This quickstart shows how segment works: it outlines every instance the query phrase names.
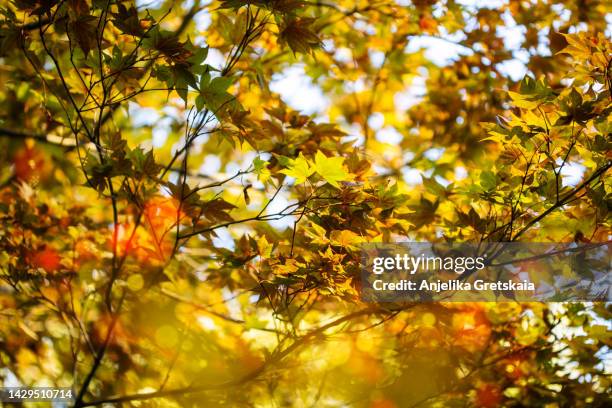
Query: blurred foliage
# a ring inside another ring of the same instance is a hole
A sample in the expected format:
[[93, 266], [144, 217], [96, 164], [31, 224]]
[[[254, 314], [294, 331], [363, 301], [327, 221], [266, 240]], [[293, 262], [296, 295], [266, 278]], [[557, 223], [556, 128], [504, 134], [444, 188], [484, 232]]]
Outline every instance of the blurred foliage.
[[[220, 406], [497, 407], [583, 407], [610, 406], [610, 307], [606, 304], [364, 304], [359, 298], [359, 243], [405, 240], [576, 242], [604, 242], [610, 240], [612, 95], [612, 45], [606, 34], [609, 2], [548, 0], [494, 2], [428, 1], [237, 1], [1, 0], [0, 5], [0, 209], [0, 378], [28, 385], [75, 386], [77, 406], [215, 407]], [[312, 114], [296, 111], [282, 101], [273, 84], [290, 69], [302, 70], [328, 103]], [[444, 64], [416, 45], [425, 39], [456, 53]], [[513, 80], [518, 59], [529, 72], [522, 81]]]

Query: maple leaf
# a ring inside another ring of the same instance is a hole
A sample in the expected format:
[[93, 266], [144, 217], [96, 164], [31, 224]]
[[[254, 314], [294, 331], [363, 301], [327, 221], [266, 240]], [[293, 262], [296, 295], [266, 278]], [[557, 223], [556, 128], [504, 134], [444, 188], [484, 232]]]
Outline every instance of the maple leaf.
[[317, 173], [331, 185], [337, 188], [340, 188], [338, 182], [343, 181], [349, 181], [353, 178], [346, 170], [343, 164], [345, 159], [341, 157], [328, 157], [320, 151], [317, 151], [315, 158], [315, 169]]
[[91, 15], [81, 15], [74, 21], [69, 24], [69, 30], [72, 36], [77, 42], [82, 49], [85, 55], [87, 55], [91, 49], [97, 48], [97, 27], [98, 19]]
[[132, 6], [128, 9], [122, 4], [118, 4], [118, 13], [111, 13], [115, 18], [113, 21], [114, 25], [118, 27], [124, 33], [133, 35], [139, 37], [143, 37], [145, 34], [145, 32], [138, 17], [138, 13], [136, 9]]
[[279, 36], [280, 40], [288, 45], [294, 53], [307, 53], [321, 45], [321, 41], [311, 27], [311, 26], [315, 19], [309, 18], [295, 18], [287, 21]]
[[232, 84], [232, 79], [227, 77], [219, 77], [211, 78], [209, 73], [205, 73], [200, 77], [199, 91], [200, 93], [196, 99], [196, 106], [198, 110], [202, 110], [205, 106], [216, 113], [221, 109], [229, 104], [229, 102], [233, 100], [233, 96], [225, 90]]
[[221, 222], [230, 222], [234, 219], [227, 213], [236, 207], [233, 205], [220, 198], [216, 198], [201, 205], [201, 207], [206, 218], [212, 221]]
[[49, 247], [46, 247], [41, 250], [36, 252], [32, 255], [30, 263], [35, 267], [43, 268], [46, 272], [52, 272], [57, 270], [60, 266], [61, 258], [57, 251]]
[[300, 152], [299, 157], [292, 161], [289, 168], [281, 170], [280, 172], [296, 179], [296, 184], [300, 184], [305, 182], [316, 170]]
[[269, 163], [268, 161], [263, 160], [258, 156], [253, 160], [254, 173], [257, 174], [259, 180], [264, 183], [270, 178], [271, 174], [270, 170], [267, 167]]

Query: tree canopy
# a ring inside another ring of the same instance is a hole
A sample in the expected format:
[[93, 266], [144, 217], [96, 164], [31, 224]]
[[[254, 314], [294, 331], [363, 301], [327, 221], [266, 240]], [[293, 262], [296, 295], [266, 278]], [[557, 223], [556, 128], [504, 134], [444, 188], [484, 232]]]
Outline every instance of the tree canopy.
[[[0, 317], [0, 378], [31, 386], [63, 386], [75, 389], [75, 406], [310, 406], [405, 407], [504, 406], [591, 407], [608, 405], [610, 387], [610, 306], [605, 303], [365, 303], [359, 296], [360, 244], [368, 242], [423, 241], [480, 242], [609, 242], [611, 234], [612, 51], [609, 2], [549, 0], [476, 2], [453, 0], [376, 1], [228, 0], [219, 1], [41, 0], [1, 0], [0, 5]], [[292, 71], [309, 84], [307, 93], [289, 78]]]

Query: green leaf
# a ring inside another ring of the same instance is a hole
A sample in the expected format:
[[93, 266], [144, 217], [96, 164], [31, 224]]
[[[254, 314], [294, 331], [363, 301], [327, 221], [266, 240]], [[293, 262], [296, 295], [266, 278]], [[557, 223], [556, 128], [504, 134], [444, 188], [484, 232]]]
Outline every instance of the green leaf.
[[440, 184], [436, 181], [434, 177], [428, 178], [422, 175], [422, 177], [423, 183], [427, 190], [433, 194], [437, 195], [441, 195], [445, 194], [446, 189]]
[[195, 66], [206, 67], [202, 64], [206, 59], [208, 55], [209, 47], [198, 47], [193, 45], [187, 41], [186, 48], [193, 53], [187, 60], [191, 64], [195, 67]]
[[537, 81], [527, 75], [521, 82], [519, 88], [519, 92], [515, 92], [509, 91], [508, 94], [511, 98], [515, 106], [526, 109], [535, 109], [541, 104], [551, 100], [554, 96], [553, 91], [543, 79], [537, 80]]
[[491, 190], [496, 187], [497, 183], [497, 179], [495, 175], [492, 171], [483, 171], [480, 175], [480, 183], [482, 187], [486, 190]]
[[205, 101], [203, 95], [198, 95], [196, 98], [195, 102], [197, 110], [201, 111], [202, 110], [204, 109], [205, 105]]
[[142, 176], [146, 175], [150, 177], [154, 177], [158, 174], [161, 169], [161, 166], [155, 163], [155, 161], [152, 150], [150, 150], [145, 153], [142, 148], [138, 147], [130, 151], [128, 155], [138, 176], [142, 177]]
[[226, 91], [233, 82], [233, 79], [229, 77], [218, 77], [211, 79], [210, 74], [206, 71], [200, 78], [199, 90], [201, 98], [198, 109], [202, 109], [205, 106], [215, 113], [227, 105], [235, 97]]

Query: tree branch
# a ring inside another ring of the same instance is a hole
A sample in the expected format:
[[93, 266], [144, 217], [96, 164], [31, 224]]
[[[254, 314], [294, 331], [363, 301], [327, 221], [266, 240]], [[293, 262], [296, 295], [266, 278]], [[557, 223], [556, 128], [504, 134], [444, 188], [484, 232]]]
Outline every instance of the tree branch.
[[216, 384], [190, 386], [171, 390], [134, 394], [107, 398], [83, 403], [80, 407], [96, 406], [111, 403], [122, 403], [132, 401], [138, 401], [182, 395], [197, 393], [214, 390], [222, 390], [237, 386], [243, 385], [257, 378], [271, 365], [279, 362], [293, 352], [313, 339], [321, 335], [327, 330], [352, 320], [359, 317], [368, 316], [380, 313], [396, 313], [400, 311], [408, 309], [415, 305], [410, 304], [397, 309], [383, 309], [379, 307], [372, 307], [363, 309], [346, 315], [336, 319], [309, 332], [295, 340], [291, 345], [271, 355], [262, 365], [242, 376], [236, 379]]

